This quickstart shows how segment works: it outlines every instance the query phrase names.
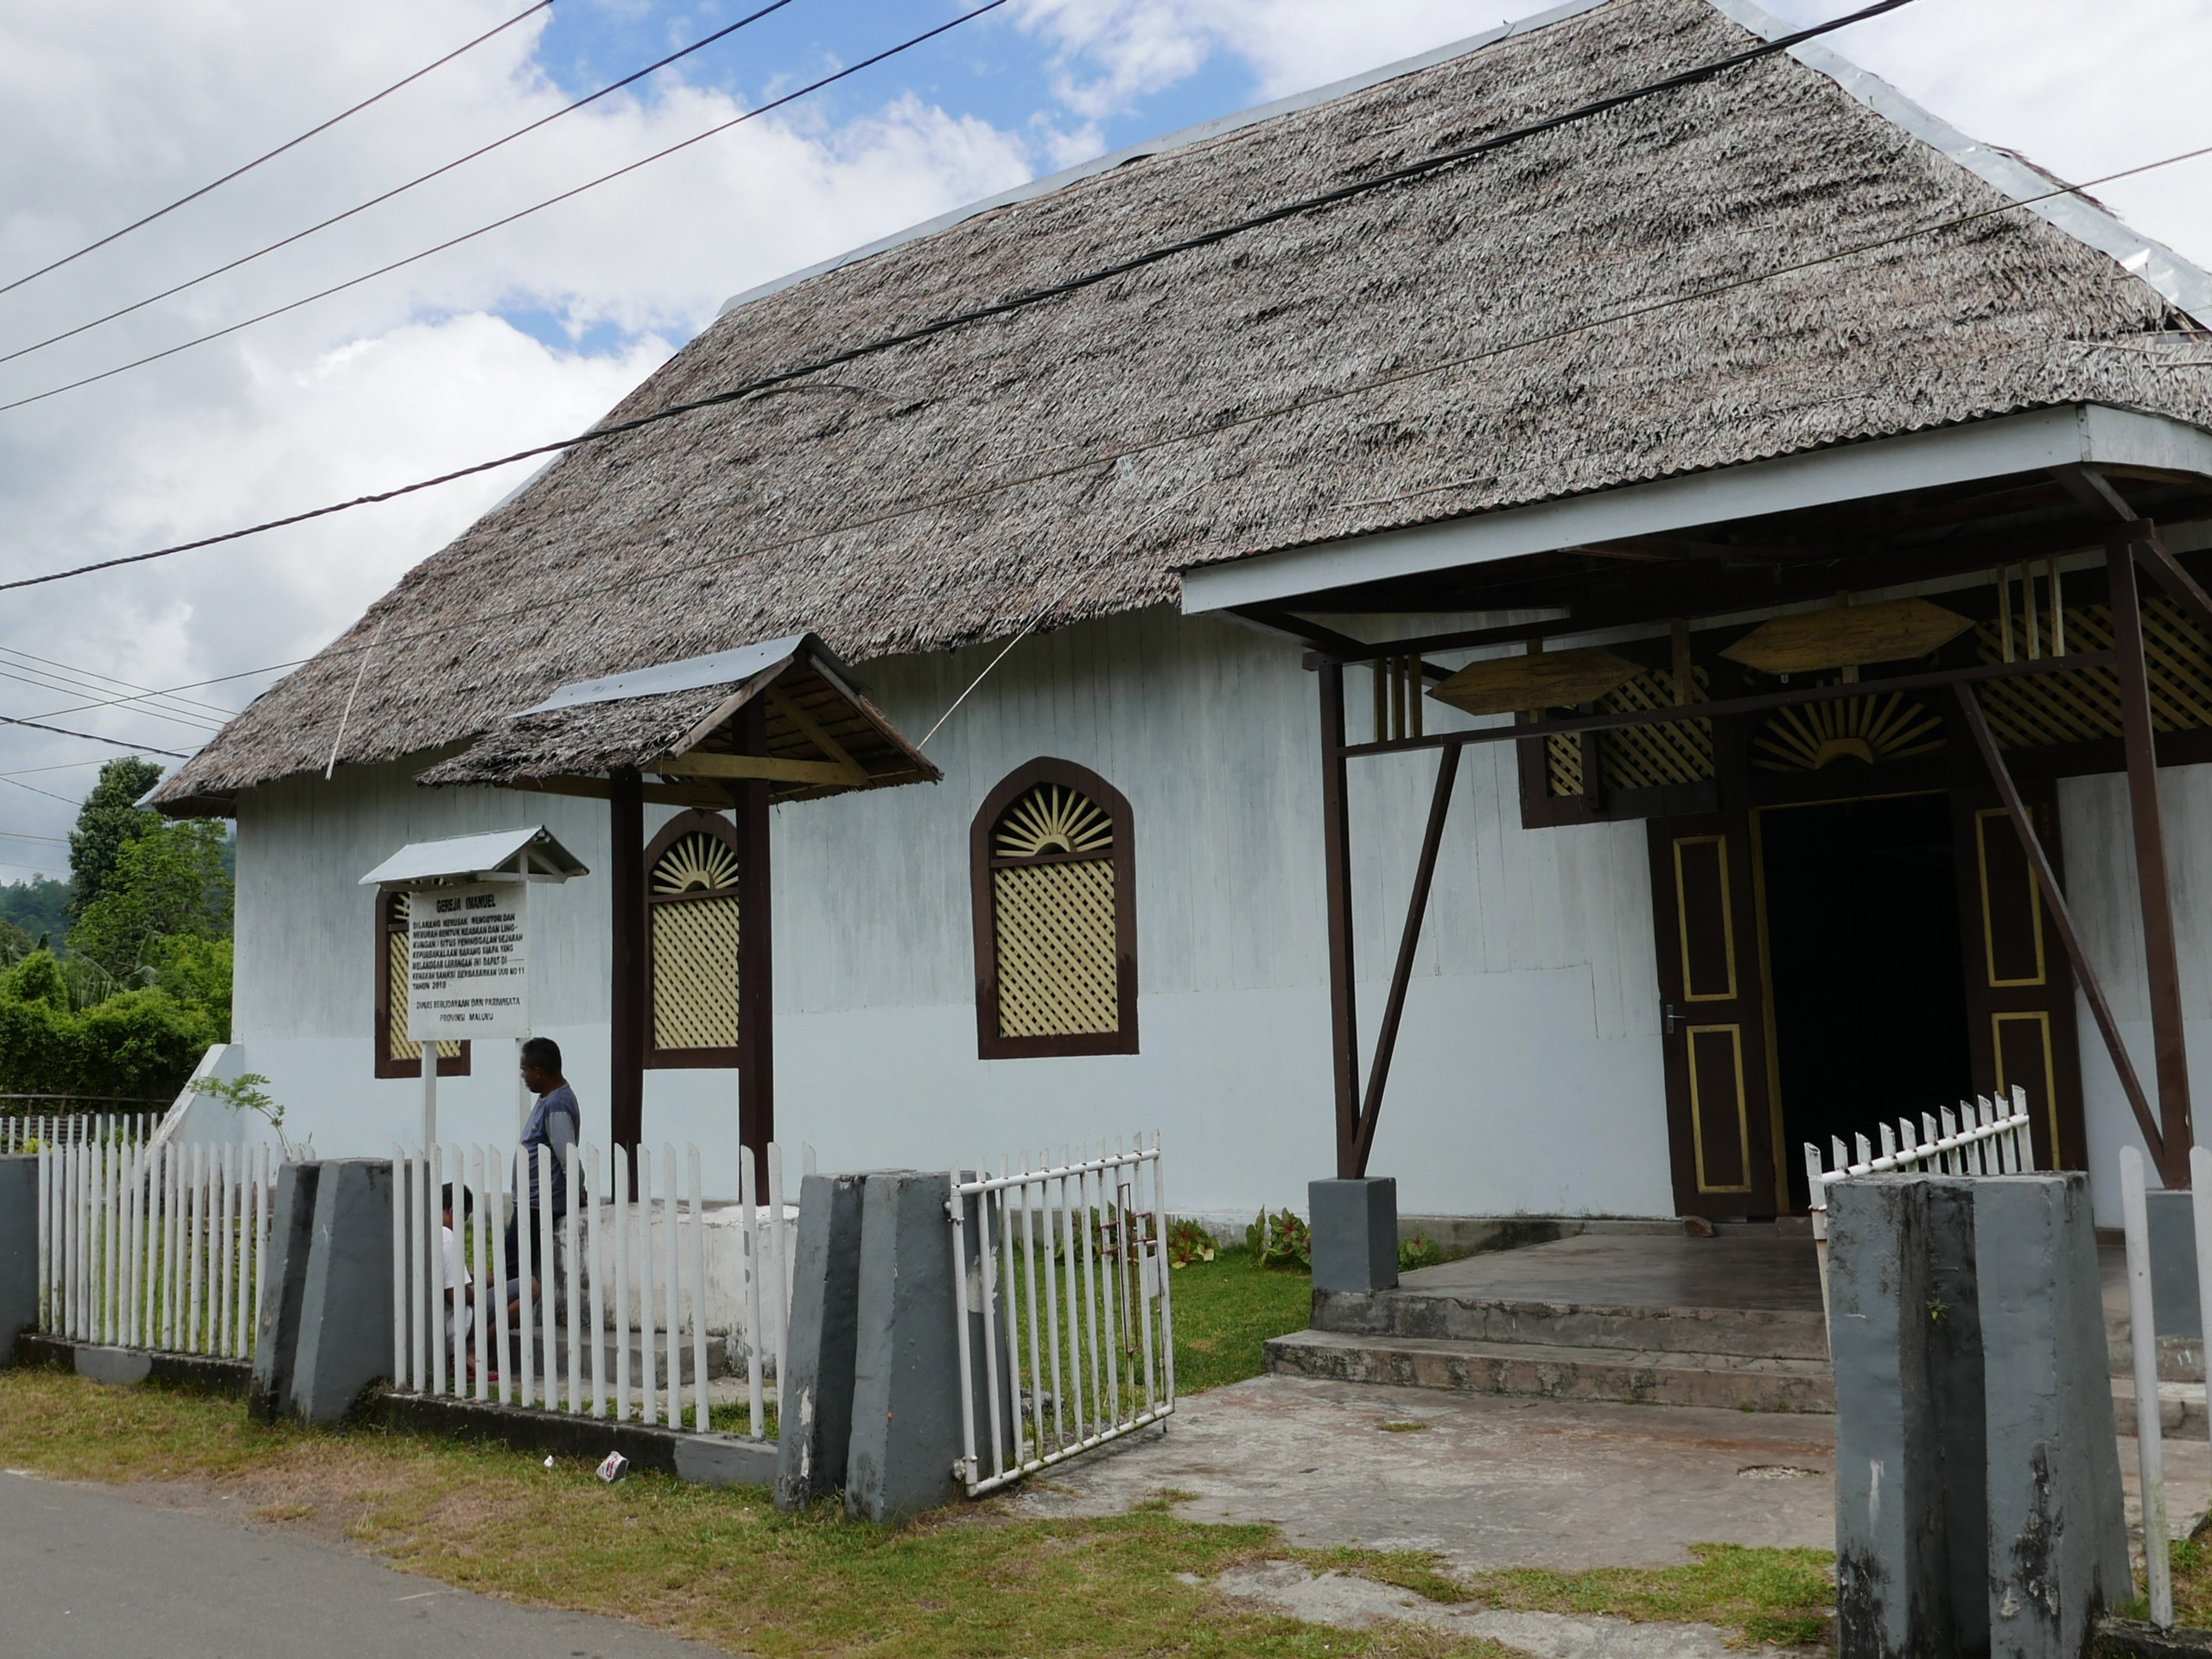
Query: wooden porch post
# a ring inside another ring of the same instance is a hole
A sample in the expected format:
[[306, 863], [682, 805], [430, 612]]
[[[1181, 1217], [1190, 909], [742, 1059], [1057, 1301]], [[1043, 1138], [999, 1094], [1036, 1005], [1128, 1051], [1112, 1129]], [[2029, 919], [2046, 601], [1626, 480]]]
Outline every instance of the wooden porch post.
[[609, 772], [610, 888], [609, 1100], [612, 1141], [631, 1156], [633, 1180], [636, 1149], [641, 1141], [645, 1026], [644, 900], [642, 779], [638, 769], [620, 766]]
[[2151, 1008], [2163, 1150], [2158, 1160], [2162, 1179], [2169, 1188], [2190, 1185], [2189, 1151], [2194, 1146], [2178, 963], [2164, 846], [2160, 791], [2144, 650], [2139, 593], [2133, 553], [2133, 528], [2114, 533], [2107, 543], [2107, 568], [2120, 691], [2123, 735]]
[[[772, 915], [769, 781], [752, 779], [733, 785], [739, 855], [739, 1006], [738, 1050], [740, 1141], [753, 1152], [756, 1188], [764, 1204], [769, 1192], [767, 1146], [775, 1135], [773, 1091]], [[742, 753], [766, 754], [766, 710], [762, 699], [754, 699], [740, 715]]]
[[1358, 1148], [1359, 1083], [1352, 952], [1353, 926], [1347, 810], [1348, 788], [1342, 664], [1324, 661], [1318, 671], [1320, 705], [1326, 912], [1338, 1178], [1352, 1179], [1360, 1173]]

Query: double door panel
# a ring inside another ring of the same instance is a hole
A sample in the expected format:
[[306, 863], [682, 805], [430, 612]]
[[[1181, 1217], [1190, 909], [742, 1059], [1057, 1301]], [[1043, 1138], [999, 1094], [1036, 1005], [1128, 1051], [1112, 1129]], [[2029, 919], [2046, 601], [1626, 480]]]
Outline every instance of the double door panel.
[[1678, 1212], [1715, 1218], [1775, 1214], [1777, 1207], [1765, 985], [1759, 943], [1752, 836], [1746, 814], [1726, 813], [1650, 822], [1649, 833], [1672, 1168]]

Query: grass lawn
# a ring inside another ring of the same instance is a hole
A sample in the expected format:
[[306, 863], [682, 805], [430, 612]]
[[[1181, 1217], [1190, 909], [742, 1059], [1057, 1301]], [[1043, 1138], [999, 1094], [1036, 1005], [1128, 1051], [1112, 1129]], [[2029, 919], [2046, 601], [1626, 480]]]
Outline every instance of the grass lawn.
[[[899, 1532], [848, 1521], [834, 1508], [802, 1516], [779, 1516], [762, 1493], [694, 1487], [646, 1474], [608, 1488], [583, 1464], [546, 1470], [535, 1456], [365, 1427], [318, 1432], [250, 1423], [238, 1402], [156, 1388], [105, 1389], [62, 1373], [0, 1371], [0, 1464], [67, 1479], [159, 1484], [171, 1495], [226, 1494], [260, 1522], [301, 1529], [452, 1586], [525, 1601], [607, 1614], [747, 1653], [774, 1656], [867, 1654], [926, 1659], [1056, 1654], [1516, 1659], [1509, 1649], [1408, 1623], [1357, 1632], [1305, 1624], [1213, 1596], [1203, 1582], [1234, 1564], [1286, 1558], [1401, 1586], [1440, 1602], [1713, 1623], [1751, 1641], [1816, 1640], [1832, 1596], [1823, 1554], [1702, 1546], [1693, 1566], [1661, 1571], [1516, 1572], [1459, 1580], [1423, 1554], [1293, 1548], [1268, 1525], [1206, 1525], [1179, 1518], [1171, 1493], [1122, 1517], [1042, 1520], [1019, 1516], [1004, 1501], [957, 1506]], [[1311, 1289], [1306, 1274], [1255, 1269], [1242, 1250], [1174, 1273], [1178, 1393], [1191, 1394], [1259, 1374], [1264, 1338], [1305, 1326]]]
[[1175, 1333], [1176, 1385], [1180, 1396], [1262, 1374], [1264, 1340], [1306, 1328], [1311, 1306], [1311, 1274], [1302, 1271], [1254, 1268], [1248, 1253], [1240, 1249], [1221, 1252], [1215, 1261], [1194, 1262], [1173, 1271], [1170, 1286]]

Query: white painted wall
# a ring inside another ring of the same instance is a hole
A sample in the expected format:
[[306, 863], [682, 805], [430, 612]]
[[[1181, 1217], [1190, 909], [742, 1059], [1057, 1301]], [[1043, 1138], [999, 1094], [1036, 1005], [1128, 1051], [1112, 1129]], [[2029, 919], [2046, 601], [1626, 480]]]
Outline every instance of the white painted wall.
[[[2104, 986], [2139, 1076], [2156, 1110], [2157, 1081], [2132, 827], [2125, 775], [2111, 774], [2061, 780], [2059, 793], [2065, 887], [2085, 949]], [[2186, 1046], [2200, 1125], [2212, 1109], [2212, 765], [2162, 768], [2163, 817], [2181, 975]], [[2095, 1211], [2100, 1224], [2120, 1225], [2117, 1154], [2120, 1146], [2144, 1143], [2086, 1001], [2077, 995], [2077, 1020]]]
[[[1015, 650], [931, 744], [946, 781], [775, 810], [779, 1135], [817, 1146], [823, 1169], [963, 1162], [1157, 1127], [1166, 1135], [1171, 1198], [1179, 1211], [1227, 1214], [1303, 1201], [1307, 1179], [1333, 1173], [1315, 685], [1292, 645], [1224, 623], [1155, 610], [1029, 639]], [[1510, 747], [1468, 750], [1374, 1158], [1409, 1212], [1671, 1214], [1643, 826], [1522, 830]], [[594, 1140], [606, 1136], [607, 850], [603, 804], [492, 791], [424, 791], [410, 781], [419, 764], [289, 780], [240, 802], [237, 1039], [289, 1109], [286, 1128], [328, 1154], [380, 1153], [416, 1123], [420, 1084], [372, 1078], [373, 905], [355, 879], [405, 842], [542, 821], [595, 873], [532, 895], [531, 945], [537, 1027], [563, 1043]], [[1128, 795], [1135, 817], [1141, 1052], [1134, 1056], [982, 1062], [976, 1058], [967, 835], [979, 802], [1012, 767], [1043, 753], [1090, 766]], [[1353, 776], [1361, 1023], [1370, 1041], [1397, 939], [1436, 763], [1433, 755], [1358, 763]], [[648, 1071], [647, 1138], [696, 1141], [727, 1187], [736, 1166], [734, 1073]], [[996, 646], [869, 665], [871, 695], [911, 735], [922, 734], [995, 654]], [[470, 1078], [441, 1080], [441, 1121], [448, 1139], [512, 1133], [512, 1044], [480, 1044]], [[1366, 686], [1351, 675], [1356, 731]]]

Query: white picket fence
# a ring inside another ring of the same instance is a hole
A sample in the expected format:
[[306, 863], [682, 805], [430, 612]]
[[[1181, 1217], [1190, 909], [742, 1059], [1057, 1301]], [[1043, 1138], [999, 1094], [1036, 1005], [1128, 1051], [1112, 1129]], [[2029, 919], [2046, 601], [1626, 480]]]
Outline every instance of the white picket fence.
[[1847, 1149], [1840, 1138], [1832, 1138], [1833, 1165], [1824, 1170], [1821, 1152], [1814, 1143], [1804, 1144], [1810, 1221], [1819, 1266], [1824, 1310], [1827, 1302], [1827, 1189], [1847, 1177], [1895, 1171], [1923, 1170], [1938, 1173], [1979, 1175], [2024, 1173], [2036, 1168], [2025, 1090], [2016, 1084], [2004, 1101], [1984, 1096], [1936, 1113], [1923, 1113], [1916, 1128], [1909, 1116], [1878, 1125], [1878, 1154], [1864, 1134], [1853, 1135], [1854, 1147]]
[[105, 1137], [47, 1142], [38, 1155], [38, 1272], [41, 1332], [78, 1341], [242, 1359], [252, 1355], [269, 1237], [274, 1156], [268, 1147], [144, 1145], [119, 1129]]
[[163, 1114], [136, 1113], [9, 1114], [0, 1117], [0, 1155], [21, 1155], [49, 1147], [77, 1142], [119, 1141], [130, 1145], [142, 1145], [150, 1139]]
[[[766, 1203], [755, 1193], [753, 1155], [741, 1153], [736, 1206], [705, 1204], [698, 1147], [666, 1146], [637, 1151], [634, 1185], [628, 1156], [605, 1157], [596, 1145], [565, 1150], [565, 1192], [587, 1196], [554, 1216], [551, 1153], [536, 1148], [537, 1205], [518, 1218], [513, 1261], [507, 1260], [505, 1224], [518, 1195], [530, 1192], [530, 1163], [521, 1150], [479, 1144], [395, 1150], [393, 1375], [401, 1387], [420, 1393], [682, 1427], [688, 1407], [690, 1428], [710, 1427], [710, 1339], [715, 1332], [741, 1355], [748, 1436], [766, 1439], [767, 1376], [781, 1377], [787, 1332], [794, 1220], [785, 1204], [780, 1148], [770, 1144]], [[441, 1196], [449, 1184], [466, 1287], [448, 1309]]]
[[1159, 1135], [1147, 1146], [1083, 1150], [1046, 1166], [1001, 1160], [998, 1174], [952, 1173], [949, 1207], [962, 1398], [973, 1402], [979, 1375], [988, 1400], [989, 1468], [978, 1458], [976, 1412], [963, 1412], [963, 1455], [958, 1473], [972, 1497], [1168, 1417], [1174, 1408], [1173, 1318], [1165, 1240], [1167, 1222]]

